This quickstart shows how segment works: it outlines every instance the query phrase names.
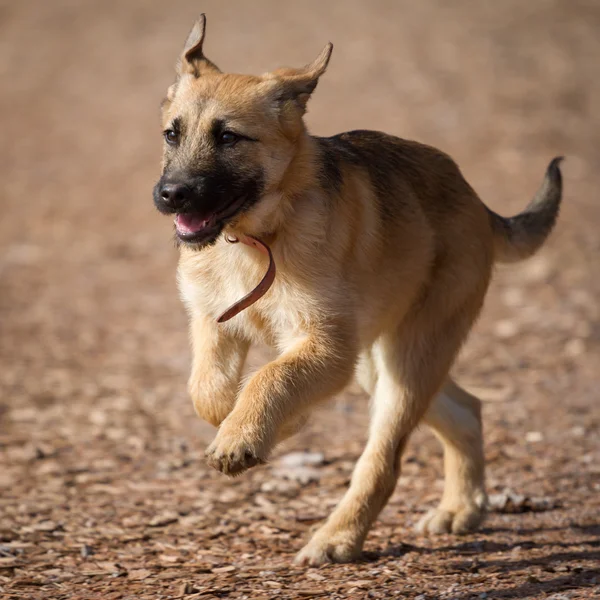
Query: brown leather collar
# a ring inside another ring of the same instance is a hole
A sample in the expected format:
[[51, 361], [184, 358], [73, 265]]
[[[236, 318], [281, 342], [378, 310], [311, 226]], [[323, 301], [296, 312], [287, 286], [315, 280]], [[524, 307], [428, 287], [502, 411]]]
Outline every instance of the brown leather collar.
[[[250, 292], [226, 310], [217, 320], [218, 323], [226, 322], [259, 300], [270, 288], [274, 281], [276, 273], [276, 268], [272, 253], [267, 243], [253, 236], [247, 235], [242, 235], [238, 237], [230, 236], [226, 236], [226, 241], [230, 243], [236, 243], [240, 242], [257, 250], [269, 258], [269, 265], [267, 271], [258, 285]], [[275, 233], [264, 237], [271, 243], [275, 240]]]

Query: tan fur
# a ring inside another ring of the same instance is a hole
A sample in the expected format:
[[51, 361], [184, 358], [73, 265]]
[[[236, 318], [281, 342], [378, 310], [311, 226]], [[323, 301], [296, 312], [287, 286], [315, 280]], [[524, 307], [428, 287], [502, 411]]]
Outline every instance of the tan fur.
[[[368, 443], [356, 466], [348, 492], [296, 559], [302, 564], [317, 565], [330, 561], [348, 561], [359, 555], [368, 530], [393, 491], [400, 472], [401, 455], [413, 430], [421, 420], [429, 424], [444, 445], [446, 486], [440, 506], [421, 521], [421, 531], [462, 533], [478, 526], [486, 504], [480, 402], [448, 379], [448, 371], [483, 304], [497, 248], [508, 248], [512, 224], [487, 209], [461, 175], [455, 163], [440, 151], [420, 144], [366, 131], [321, 141], [307, 134], [302, 119], [306, 103], [329, 59], [330, 45], [312, 64], [300, 69], [282, 69], [259, 77], [225, 74], [203, 56], [204, 23], [202, 19], [188, 39], [177, 79], [162, 107], [165, 128], [175, 117], [185, 120], [186, 134], [175, 154], [167, 148], [164, 162], [182, 170], [192, 160], [197, 168], [212, 168], [208, 131], [218, 117], [260, 141], [231, 149], [231, 168], [247, 172], [258, 168], [265, 175], [262, 199], [226, 225], [226, 234], [269, 237], [278, 272], [273, 288], [258, 302], [225, 324], [217, 325], [216, 317], [256, 285], [268, 266], [262, 254], [242, 244], [229, 245], [221, 235], [214, 244], [201, 250], [183, 243], [178, 274], [181, 294], [190, 314], [194, 359], [189, 388], [198, 415], [220, 428], [206, 455], [210, 465], [227, 474], [237, 474], [267, 459], [277, 441], [296, 430], [312, 406], [340, 391], [355, 374], [374, 402]], [[249, 345], [259, 341], [278, 349], [278, 358], [262, 367], [240, 389], [240, 376]], [[520, 221], [519, 244], [526, 247], [531, 223], [529, 218]], [[551, 177], [545, 184], [556, 191]]]

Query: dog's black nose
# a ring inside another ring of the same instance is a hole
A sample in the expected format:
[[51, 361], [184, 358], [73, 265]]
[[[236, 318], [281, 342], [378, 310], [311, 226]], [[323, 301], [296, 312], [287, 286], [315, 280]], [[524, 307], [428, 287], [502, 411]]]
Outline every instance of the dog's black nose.
[[159, 192], [160, 198], [166, 207], [175, 211], [180, 209], [190, 200], [191, 194], [190, 188], [181, 183], [164, 183]]

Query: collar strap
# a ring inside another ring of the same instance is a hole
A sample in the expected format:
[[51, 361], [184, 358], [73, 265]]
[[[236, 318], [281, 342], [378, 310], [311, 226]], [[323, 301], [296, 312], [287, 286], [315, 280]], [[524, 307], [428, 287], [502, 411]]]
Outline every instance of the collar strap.
[[255, 237], [248, 235], [243, 235], [239, 237], [225, 236], [226, 241], [230, 243], [236, 243], [240, 242], [254, 248], [269, 258], [269, 265], [267, 271], [258, 285], [250, 292], [226, 310], [217, 320], [218, 323], [226, 322], [259, 300], [270, 288], [274, 281], [276, 273], [276, 268], [272, 253], [268, 245]]

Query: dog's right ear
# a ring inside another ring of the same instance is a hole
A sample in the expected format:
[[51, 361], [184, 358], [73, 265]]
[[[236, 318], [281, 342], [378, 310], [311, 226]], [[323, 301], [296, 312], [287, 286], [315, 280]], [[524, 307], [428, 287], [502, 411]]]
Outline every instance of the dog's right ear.
[[197, 77], [210, 73], [221, 73], [217, 66], [204, 56], [203, 49], [206, 27], [206, 18], [203, 13], [195, 23], [186, 41], [182, 55], [179, 62], [178, 69], [180, 75], [187, 74], [191, 74]]

